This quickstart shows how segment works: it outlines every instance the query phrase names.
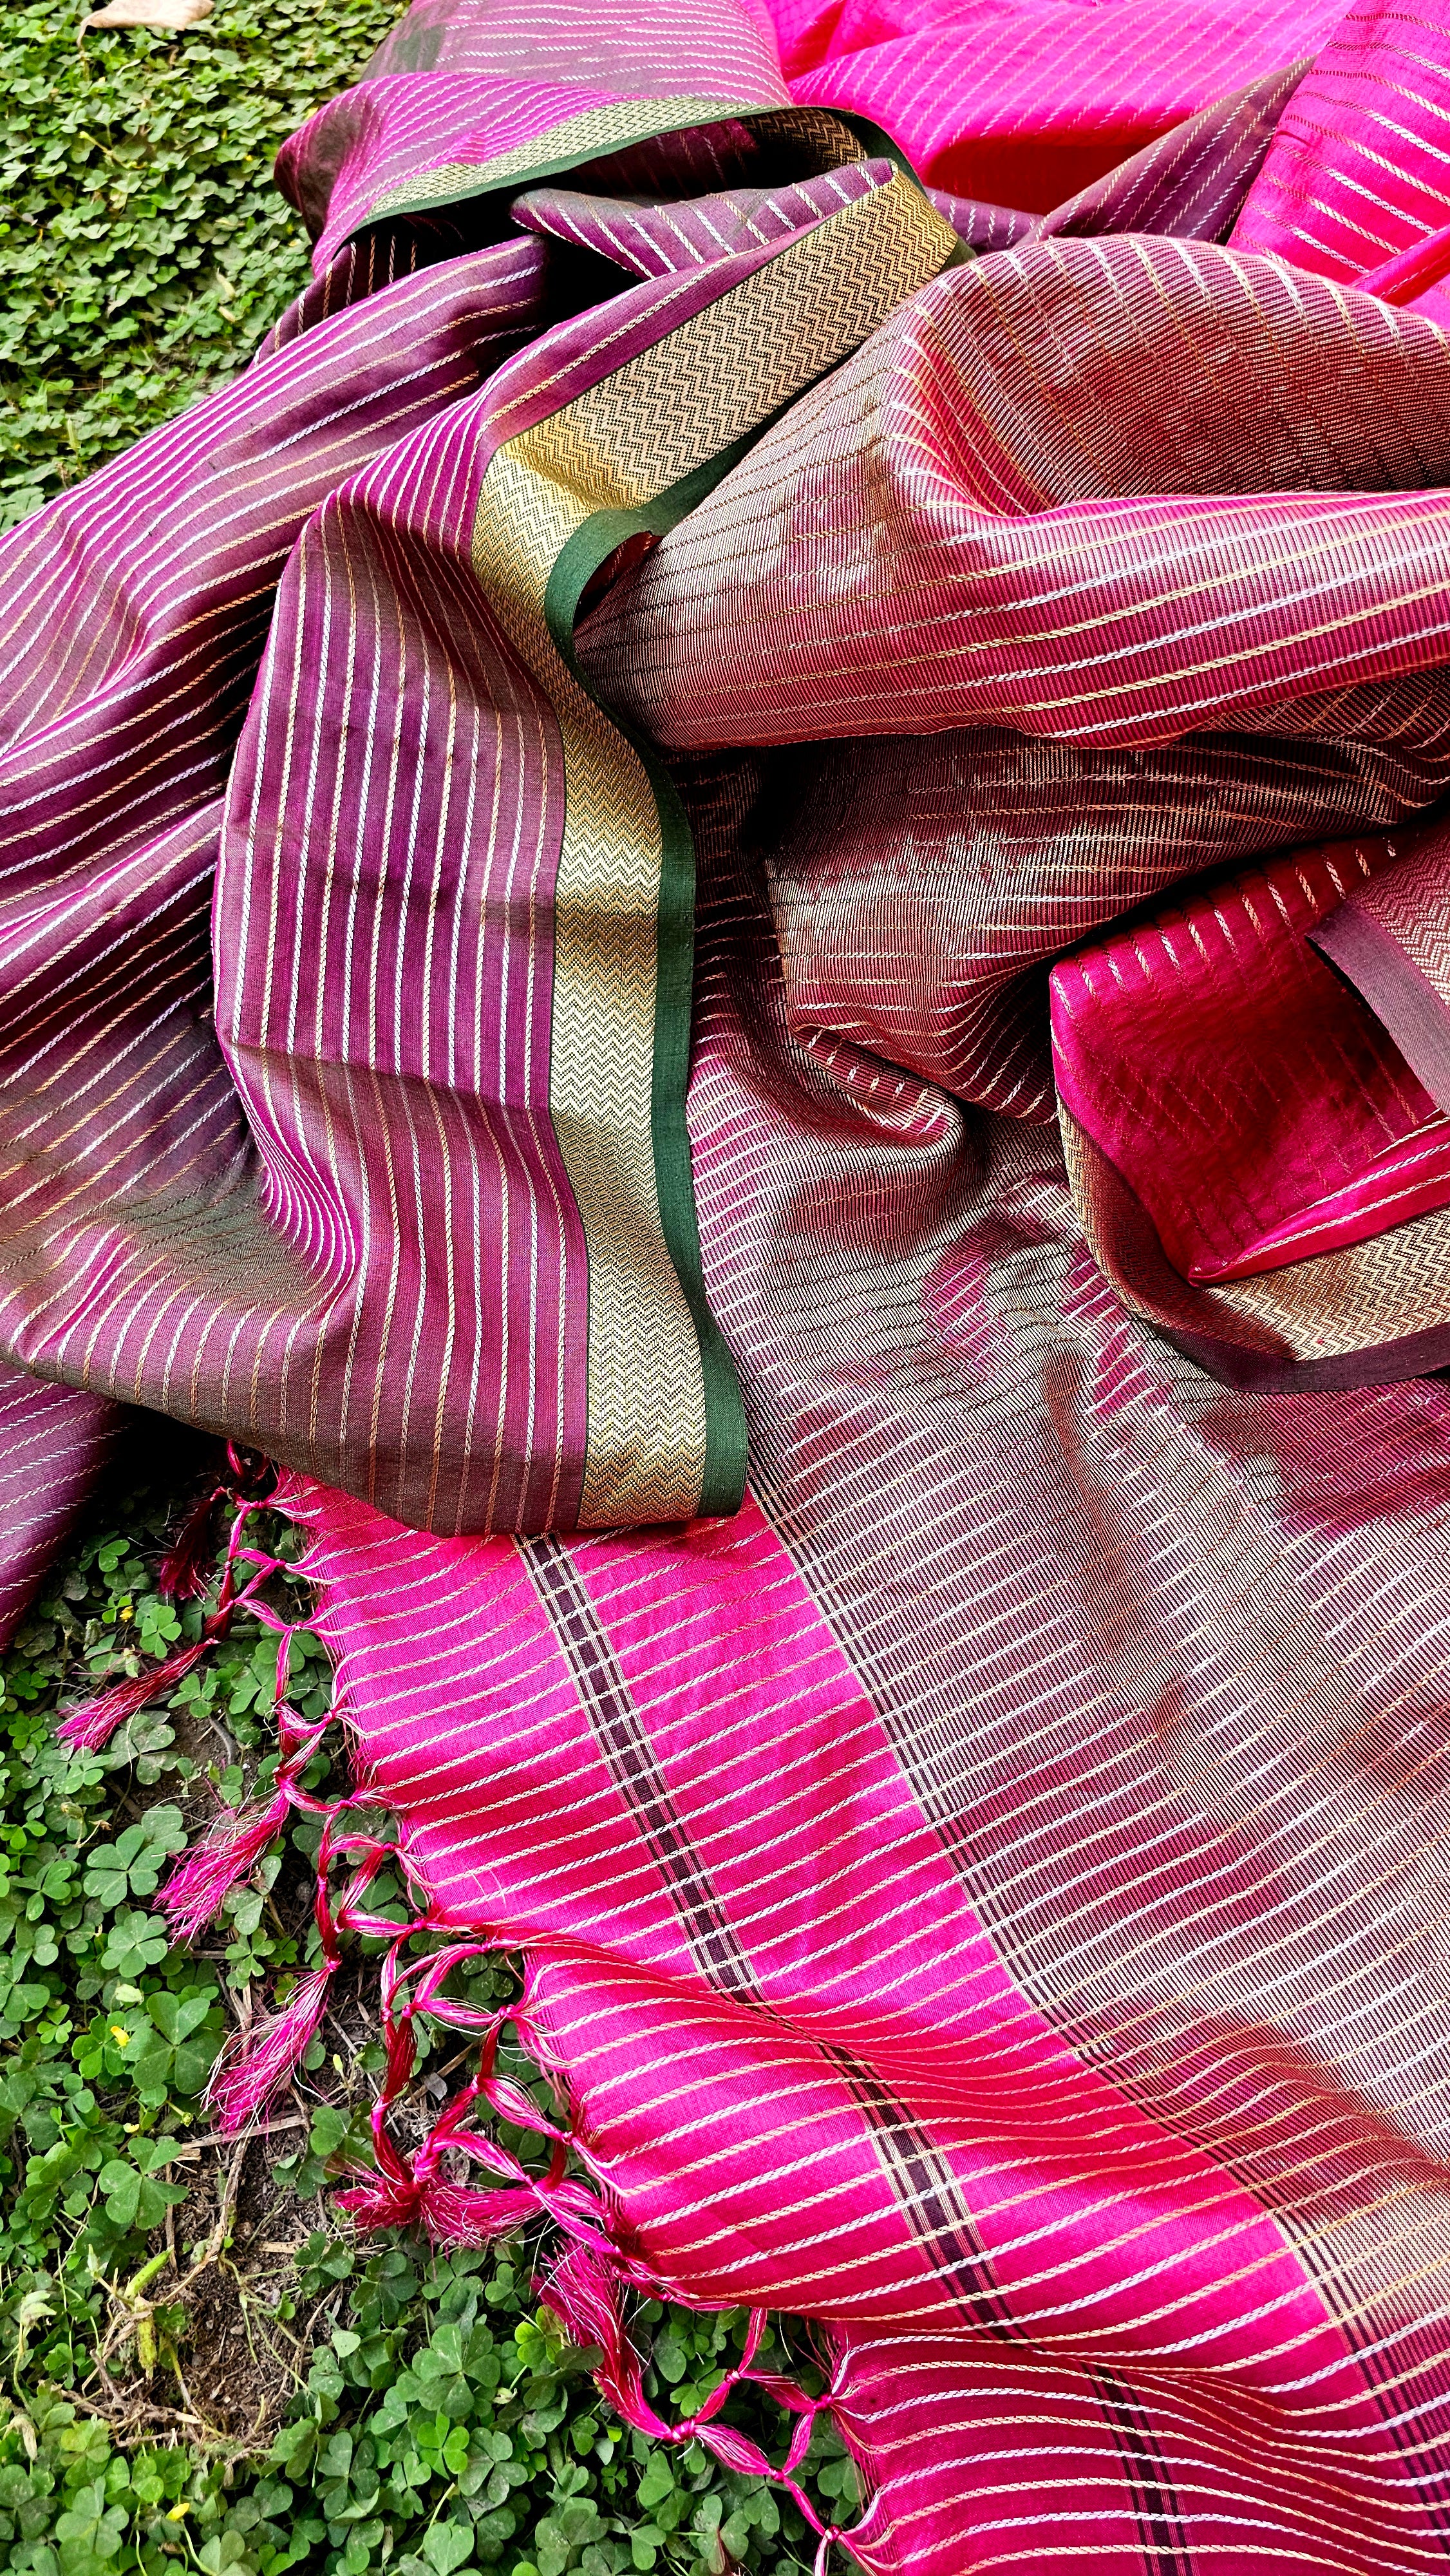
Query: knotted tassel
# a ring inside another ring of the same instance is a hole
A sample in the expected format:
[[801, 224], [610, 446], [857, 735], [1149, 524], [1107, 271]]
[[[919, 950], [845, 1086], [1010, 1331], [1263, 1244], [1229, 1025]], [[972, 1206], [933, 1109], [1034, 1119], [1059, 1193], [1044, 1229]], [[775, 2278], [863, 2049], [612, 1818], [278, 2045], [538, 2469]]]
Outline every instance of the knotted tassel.
[[365, 2233], [387, 2228], [419, 2229], [437, 2244], [481, 2248], [495, 2243], [538, 2215], [538, 2200], [526, 2192], [505, 2188], [490, 2191], [451, 2181], [437, 2171], [407, 2171], [400, 2177], [378, 2172], [337, 2195], [337, 2205], [349, 2212], [355, 2225]]
[[424, 2179], [416, 2221], [435, 2244], [486, 2248], [516, 2231], [537, 2213], [538, 2204], [530, 2194], [505, 2187], [490, 2191], [453, 2181], [435, 2172]]
[[[576, 2239], [567, 2243], [540, 2286], [540, 2298], [576, 2346], [594, 2346], [602, 2357], [591, 2368], [597, 2385], [626, 2423], [653, 2438], [676, 2446], [695, 2439], [736, 2474], [767, 2478], [789, 2491], [821, 2544], [816, 2561], [817, 2572], [824, 2569], [833, 2527], [824, 2524], [795, 2474], [804, 2464], [816, 2415], [831, 2404], [828, 2397], [810, 2398], [792, 2382], [752, 2368], [766, 2322], [762, 2311], [752, 2317], [744, 2356], [693, 2415], [671, 2425], [660, 2418], [644, 2392], [642, 2360], [628, 2337], [620, 2305], [618, 2264]], [[798, 2417], [784, 2466], [777, 2469], [757, 2443], [736, 2428], [715, 2420], [734, 2386], [757, 2381]]]
[[[192, 1941], [214, 1919], [230, 1889], [251, 1871], [271, 1843], [284, 1829], [292, 1806], [330, 1815], [338, 1811], [339, 1801], [328, 1805], [311, 1798], [301, 1787], [301, 1776], [327, 1731], [328, 1717], [306, 1725], [279, 1699], [276, 1711], [280, 1750], [272, 1797], [263, 1805], [220, 1813], [195, 1847], [178, 1863], [152, 1902], [165, 1916], [174, 1939]], [[291, 1630], [283, 1630], [279, 1661], [284, 1663]]]
[[291, 1803], [285, 1785], [280, 1785], [267, 1805], [221, 1813], [167, 1879], [154, 1902], [165, 1914], [173, 1940], [191, 1942], [214, 1919], [230, 1889], [249, 1873], [286, 1824]]
[[[220, 1487], [215, 1494], [235, 1504], [235, 1516], [216, 1607], [203, 1623], [200, 1638], [177, 1647], [151, 1671], [114, 1685], [69, 1712], [55, 1730], [60, 1740], [76, 1750], [100, 1750], [118, 1727], [164, 1690], [174, 1687], [227, 1632], [238, 1610], [253, 1606], [255, 1596], [270, 1575], [280, 1570], [279, 1561], [240, 1546], [244, 1524], [256, 1504], [241, 1491]], [[242, 1590], [237, 1588], [236, 1565], [240, 1556], [258, 1569]], [[245, 1462], [235, 1450], [228, 1451], [241, 1487]]]
[[[372, 2114], [375, 2172], [357, 2172], [355, 2183], [337, 2199], [364, 2233], [390, 2227], [419, 2229], [437, 2243], [482, 2248], [513, 2232], [540, 2213], [543, 2199], [515, 2158], [468, 2133], [464, 2125], [482, 2086], [478, 2075], [447, 2106], [414, 2156], [406, 2158], [395, 2145], [388, 2129], [388, 2108], [406, 2087], [415, 2056], [410, 2020], [417, 2001], [401, 2014], [394, 2009], [395, 1998], [405, 1987], [409, 1972], [399, 1967], [399, 1942], [384, 1967], [384, 2015], [389, 2050], [383, 2087]], [[486, 2156], [512, 2179], [502, 2187], [482, 2188], [449, 2179], [441, 2167], [448, 2152]], [[490, 2015], [489, 2046], [495, 2043], [503, 2014]], [[419, 1962], [426, 1977], [429, 1963]]]
[[630, 2426], [657, 2439], [674, 2440], [675, 2432], [656, 2412], [643, 2391], [643, 2364], [627, 2333], [612, 2270], [593, 2248], [572, 2240], [568, 2241], [539, 2287], [540, 2298], [576, 2346], [597, 2348], [602, 2358], [593, 2368], [596, 2384]]
[[[578, 2185], [555, 2185], [530, 2177], [515, 2157], [460, 2127], [457, 2103], [441, 2119], [412, 2159], [404, 2158], [395, 2147], [376, 2105], [373, 2123], [376, 2171], [357, 2174], [357, 2179], [337, 2200], [364, 2233], [386, 2228], [416, 2228], [440, 2244], [485, 2248], [543, 2214], [577, 2233], [579, 2247], [607, 2259], [613, 2251], [598, 2229], [602, 2214], [592, 2196]], [[441, 2170], [441, 2159], [449, 2150], [487, 2161], [514, 2179], [489, 2189], [453, 2180]], [[466, 2102], [477, 2090], [471, 2085], [461, 2099]]]
[[257, 2114], [276, 2089], [291, 2077], [315, 2036], [324, 2015], [331, 1978], [339, 1962], [332, 1957], [300, 1979], [285, 2007], [229, 2041], [214, 2069], [207, 2096], [224, 2134], [236, 2131]]
[[213, 1516], [219, 1504], [229, 1506], [242, 1520], [265, 1499], [276, 1479], [271, 1463], [228, 1442], [227, 1463], [230, 1481], [221, 1481], [199, 1496], [158, 1569], [158, 1588], [163, 1596], [184, 1603], [204, 1595], [211, 1573]]
[[643, 2364], [628, 2335], [620, 2306], [616, 2268], [591, 2247], [576, 2240], [567, 2243], [540, 2288], [540, 2298], [576, 2345], [595, 2346], [602, 2358], [592, 2367], [596, 2383], [626, 2423], [652, 2437], [675, 2445], [697, 2439], [733, 2470], [744, 2475], [774, 2477], [776, 2473], [766, 2454], [748, 2436], [711, 2419], [737, 2381], [749, 2375], [744, 2367], [730, 2373], [706, 2405], [695, 2414], [673, 2425], [664, 2421], [649, 2402], [643, 2387]]
[[[175, 1686], [217, 1642], [228, 1634], [233, 1619], [240, 1610], [252, 1609], [259, 1618], [267, 1616], [254, 1597], [279, 1563], [236, 1548], [234, 1541], [215, 1610], [204, 1620], [200, 1638], [176, 1647], [149, 1671], [111, 1687], [69, 1712], [56, 1729], [59, 1739], [75, 1749], [99, 1750], [123, 1722], [162, 1692]], [[243, 1589], [235, 1588], [234, 1560], [239, 1553], [248, 1556], [259, 1568]], [[252, 1507], [243, 1505], [235, 1529], [240, 1530], [244, 1513]], [[286, 1637], [291, 1635], [291, 1626], [276, 1622]]]
[[393, 2143], [375, 2105], [373, 2120], [376, 2171], [369, 2174], [359, 2167], [352, 2168], [357, 2178], [352, 2188], [337, 2195], [338, 2205], [350, 2211], [358, 2227], [368, 2232], [390, 2227], [408, 2228], [417, 2224], [424, 2179], [413, 2162], [401, 2155]]

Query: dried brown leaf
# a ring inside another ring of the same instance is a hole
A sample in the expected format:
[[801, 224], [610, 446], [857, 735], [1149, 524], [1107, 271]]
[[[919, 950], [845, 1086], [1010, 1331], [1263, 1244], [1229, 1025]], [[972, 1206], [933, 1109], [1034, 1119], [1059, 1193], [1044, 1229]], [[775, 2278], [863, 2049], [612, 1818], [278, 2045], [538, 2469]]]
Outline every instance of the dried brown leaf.
[[83, 28], [149, 27], [177, 31], [207, 18], [212, 12], [214, 0], [108, 0], [108, 5], [90, 13], [83, 22]]

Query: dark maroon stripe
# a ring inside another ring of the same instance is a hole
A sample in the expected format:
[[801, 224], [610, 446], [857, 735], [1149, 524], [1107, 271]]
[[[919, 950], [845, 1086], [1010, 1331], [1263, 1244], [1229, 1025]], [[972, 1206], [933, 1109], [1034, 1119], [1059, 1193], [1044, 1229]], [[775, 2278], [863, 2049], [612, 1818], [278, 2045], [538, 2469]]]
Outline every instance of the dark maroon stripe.
[[[555, 1534], [514, 1541], [573, 1673], [582, 1706], [610, 1770], [670, 1894], [692, 1955], [703, 1976], [738, 2001], [764, 2009], [764, 1999], [746, 1952], [679, 1812], [605, 1628], [567, 1546]], [[880, 2161], [913, 2234], [938, 2278], [973, 2324], [999, 2334], [1016, 2331], [946, 2154], [873, 2069], [843, 2045], [816, 2040], [821, 2055], [837, 2072], [863, 2115]]]
[[573, 1672], [580, 1700], [614, 1779], [669, 1890], [696, 1964], [713, 1984], [741, 2000], [758, 2005], [762, 1998], [747, 1956], [676, 1807], [607, 1634], [570, 1553], [558, 1537], [550, 1534], [515, 1541]]
[[821, 2043], [823, 2053], [844, 2078], [871, 2131], [874, 2145], [918, 2241], [929, 2256], [935, 2275], [952, 2293], [964, 2316], [974, 2325], [996, 2334], [1017, 2338], [1021, 2333], [995, 2280], [989, 2256], [978, 2233], [948, 2157], [867, 2062], [836, 2043]]
[[1166, 2460], [1150, 2421], [1139, 2403], [1109, 2369], [1099, 2364], [1092, 2372], [1093, 2385], [1126, 2471], [1145, 2567], [1152, 2576], [1192, 2576], [1193, 2558]]

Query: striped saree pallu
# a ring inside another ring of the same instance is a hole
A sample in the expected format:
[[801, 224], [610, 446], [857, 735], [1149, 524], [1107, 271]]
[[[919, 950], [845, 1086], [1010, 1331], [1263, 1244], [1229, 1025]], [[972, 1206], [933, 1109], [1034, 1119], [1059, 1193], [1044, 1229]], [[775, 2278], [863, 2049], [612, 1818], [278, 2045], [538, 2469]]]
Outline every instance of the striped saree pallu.
[[[287, 145], [278, 175], [316, 237], [315, 278], [240, 378], [0, 542], [0, 1476], [11, 1618], [128, 1419], [168, 1413], [272, 1460], [318, 1587], [359, 1789], [321, 1818], [317, 1962], [214, 2079], [223, 2122], [253, 2117], [320, 2027], [344, 1935], [394, 1930], [368, 1889], [395, 1866], [416, 1908], [381, 1970], [387, 2070], [353, 2220], [477, 2244], [527, 2223], [548, 2298], [632, 2423], [763, 2469], [722, 2395], [688, 2428], [654, 2414], [629, 2326], [637, 2293], [806, 2317], [869, 2501], [845, 2545], [878, 2576], [1003, 2569], [1412, 2574], [1450, 2541], [1450, 2042], [1444, 1945], [1450, 1484], [1450, 519], [1450, 17], [1041, 7], [1008, 15], [670, 0], [650, 17], [418, 0], [363, 79]], [[175, 1927], [193, 1935], [299, 1802], [316, 1737], [283, 1707], [275, 1794], [205, 1836], [167, 1893]], [[452, 1974], [485, 1948], [524, 1954], [514, 2025], [568, 2103], [531, 2161], [490, 2121], [540, 2126]], [[419, 2144], [405, 2104], [420, 2012], [478, 2039], [476, 2070]], [[265, 1575], [244, 1522], [195, 1658]], [[99, 1743], [177, 1663], [74, 1713], [71, 1739]], [[818, 2402], [770, 2381], [795, 2429], [775, 2454], [794, 2480]]]

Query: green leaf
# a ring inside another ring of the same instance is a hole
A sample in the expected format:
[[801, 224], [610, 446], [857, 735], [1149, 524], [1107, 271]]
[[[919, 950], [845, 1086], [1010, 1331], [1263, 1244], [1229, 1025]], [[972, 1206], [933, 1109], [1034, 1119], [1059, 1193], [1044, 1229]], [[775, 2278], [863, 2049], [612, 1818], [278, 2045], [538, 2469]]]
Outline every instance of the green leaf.
[[140, 2211], [144, 2179], [134, 2165], [117, 2161], [107, 2165], [100, 2176], [100, 2188], [106, 2196], [106, 2212], [113, 2224], [128, 2231], [135, 2229]]
[[571, 2550], [578, 2550], [585, 2542], [597, 2539], [603, 2531], [602, 2519], [592, 2501], [575, 2497], [567, 2503], [556, 2518], [562, 2539]]
[[212, 2003], [210, 1994], [176, 1995], [161, 1989], [152, 1995], [150, 2006], [151, 2017], [167, 2041], [174, 2046], [204, 2021]]
[[134, 1979], [165, 1958], [170, 1943], [168, 1934], [155, 1916], [132, 1909], [118, 1916], [110, 1930], [102, 1954], [102, 1966], [116, 1974]]
[[331, 2106], [323, 2106], [312, 2113], [309, 2142], [311, 2154], [324, 2160], [335, 2152], [347, 2135], [349, 2124], [348, 2116]]
[[210, 2076], [216, 2055], [215, 2050], [208, 2041], [186, 2041], [175, 2050], [172, 2061], [171, 2082], [175, 2091], [184, 2098], [193, 2098], [202, 2092]]
[[251, 1886], [244, 1884], [228, 1893], [223, 1910], [226, 1918], [234, 1933], [242, 1939], [250, 1939], [257, 1931], [261, 1923], [265, 1900], [261, 1892]]
[[662, 2451], [656, 2451], [649, 2460], [640, 2479], [637, 2491], [637, 2499], [641, 2508], [648, 2511], [674, 2491], [674, 2481], [668, 2458]]
[[424, 2535], [421, 2546], [424, 2557], [438, 2576], [451, 2576], [451, 2571], [463, 2566], [473, 2553], [473, 2533], [471, 2528], [454, 2522], [436, 2522]]
[[103, 1850], [92, 1857], [87, 1866], [84, 1877], [84, 1892], [110, 1910], [125, 1902], [130, 1887], [125, 1867], [118, 1863], [113, 1853]]
[[[455, 2320], [447, 2320], [439, 2324], [433, 2335], [430, 2350], [426, 2358], [439, 2374], [450, 2374], [465, 2368], [466, 2337], [461, 2327]], [[317, 2124], [314, 2119], [314, 2135]]]
[[174, 1804], [159, 1803], [147, 1810], [140, 1829], [146, 1841], [164, 1855], [179, 1853], [186, 1848], [188, 1838], [180, 1809]]

